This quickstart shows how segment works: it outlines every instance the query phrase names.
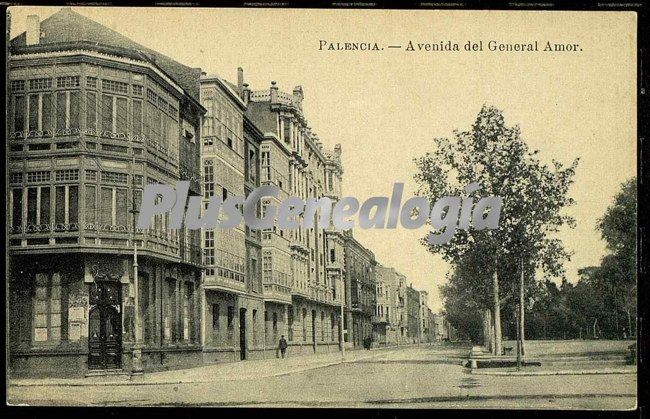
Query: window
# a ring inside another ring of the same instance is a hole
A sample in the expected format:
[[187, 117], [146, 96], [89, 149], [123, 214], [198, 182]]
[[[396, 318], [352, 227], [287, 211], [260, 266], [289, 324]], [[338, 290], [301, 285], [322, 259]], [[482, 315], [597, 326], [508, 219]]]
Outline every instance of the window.
[[58, 88], [66, 88], [79, 87], [80, 85], [80, 77], [78, 76], [66, 76], [62, 77], [57, 77], [57, 81], [56, 86]]
[[88, 168], [85, 172], [86, 176], [86, 180], [92, 181], [96, 181], [97, 179], [97, 171], [95, 170], [88, 170]]
[[325, 313], [323, 312], [321, 312], [321, 324], [320, 322], [321, 328], [321, 341], [325, 341]]
[[212, 160], [204, 160], [204, 199], [210, 199], [214, 194], [214, 168]]
[[191, 340], [192, 337], [191, 332], [192, 328], [191, 327], [192, 300], [193, 294], [193, 284], [189, 282], [185, 284], [183, 291], [182, 321], [183, 329], [183, 340]]
[[102, 117], [102, 129], [103, 135], [108, 136], [113, 133], [126, 134], [127, 130], [127, 122], [128, 104], [126, 98], [111, 95], [103, 94], [101, 99]]
[[273, 312], [272, 317], [272, 332], [273, 330], [274, 339], [276, 338], [278, 330], [278, 316], [276, 312]]
[[10, 183], [14, 184], [18, 184], [22, 183], [23, 179], [23, 174], [21, 173], [11, 173], [10, 176]]
[[285, 143], [289, 143], [291, 138], [291, 120], [288, 118], [284, 118], [283, 121], [283, 138], [285, 142]]
[[55, 179], [57, 182], [74, 181], [78, 181], [79, 179], [79, 170], [77, 169], [69, 169], [65, 170], [59, 170], [55, 172]]
[[110, 183], [127, 184], [128, 182], [128, 174], [124, 173], [114, 172], [101, 172], [101, 178], [102, 182]]
[[88, 129], [97, 130], [97, 94], [93, 92], [86, 92], [86, 128]]
[[37, 79], [33, 79], [29, 80], [29, 86], [30, 90], [36, 90], [51, 89], [52, 87], [52, 79], [50, 78], [41, 78]]
[[26, 100], [25, 96], [15, 96], [14, 101], [14, 106], [13, 111], [14, 109], [13, 132], [23, 132], [25, 129], [25, 122]]
[[14, 229], [18, 229], [22, 226], [22, 222], [23, 198], [23, 189], [12, 189], [11, 201], [12, 207], [11, 221], [11, 225]]
[[250, 151], [249, 149], [248, 162], [248, 167], [249, 181], [254, 182], [256, 181], [257, 175], [257, 158], [255, 150], [251, 149]]
[[85, 209], [84, 214], [86, 223], [92, 224], [94, 225], [96, 221], [95, 219], [96, 213], [96, 199], [97, 201], [96, 192], [96, 186], [92, 185], [87, 185], [85, 191]]
[[336, 260], [335, 249], [330, 249], [330, 260], [333, 264]]
[[128, 94], [128, 83], [121, 82], [117, 81], [102, 79], [102, 90], [110, 92], [120, 93], [124, 94]]
[[25, 89], [25, 81], [23, 80], [12, 80], [10, 83], [10, 91], [13, 92], [24, 91]]
[[212, 325], [213, 331], [218, 332], [219, 328], [219, 322], [220, 318], [219, 305], [217, 304], [212, 304]]
[[205, 230], [205, 246], [206, 262], [205, 260], [206, 265], [211, 266], [215, 265], [215, 252], [214, 245], [215, 247], [214, 236], [214, 230]]
[[97, 80], [99, 80], [95, 77], [86, 76], [86, 87], [96, 89], [97, 87]]
[[49, 182], [50, 180], [50, 172], [48, 171], [36, 171], [32, 172], [28, 172], [27, 175], [27, 181], [28, 183], [32, 183]]
[[172, 278], [167, 278], [166, 282], [167, 290], [164, 306], [164, 340], [172, 340], [176, 338], [176, 333], [174, 329], [174, 319], [176, 316], [176, 281]]
[[132, 113], [133, 135], [139, 139], [142, 134], [143, 112], [142, 101], [138, 100], [132, 100]]
[[99, 213], [99, 223], [103, 225], [118, 226], [127, 226], [127, 215], [128, 211], [127, 190], [123, 188], [102, 187], [100, 192]]
[[133, 90], [133, 95], [142, 96], [143, 94], [143, 86], [139, 85], [134, 85], [132, 86]]
[[37, 187], [31, 187], [27, 189], [27, 225], [45, 225], [50, 223], [50, 186], [39, 186]]
[[60, 277], [58, 273], [51, 274], [51, 277], [44, 273], [36, 273], [34, 301], [34, 317], [33, 321], [34, 329], [34, 333], [33, 338], [34, 342], [44, 342], [57, 343], [61, 341], [62, 309], [61, 299], [62, 290]]
[[56, 126], [57, 130], [74, 129], [79, 129], [80, 111], [80, 92], [76, 91], [66, 91], [56, 93], [56, 104], [57, 108], [56, 115]]
[[27, 119], [25, 122], [25, 114], [22, 114], [25, 110], [24, 96], [20, 101], [16, 97], [15, 108], [15, 112], [21, 112], [20, 116], [15, 114], [14, 123], [15, 131], [22, 131], [27, 123], [27, 128], [31, 135], [43, 135], [37, 131], [50, 131], [53, 127], [53, 113], [52, 93], [32, 93], [27, 98]]
[[55, 224], [60, 225], [76, 224], [78, 221], [78, 186], [74, 185], [66, 185], [64, 186], [57, 186], [55, 192], [56, 192], [55, 201]]

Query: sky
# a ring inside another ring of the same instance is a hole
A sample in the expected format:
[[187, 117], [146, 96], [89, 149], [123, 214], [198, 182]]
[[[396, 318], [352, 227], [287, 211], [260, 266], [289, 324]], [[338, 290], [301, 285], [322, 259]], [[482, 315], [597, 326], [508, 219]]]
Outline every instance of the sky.
[[[520, 125], [523, 138], [547, 163], [554, 159], [567, 164], [577, 157], [581, 158], [570, 194], [578, 203], [565, 212], [577, 219], [577, 228], [563, 230], [559, 236], [575, 255], [565, 265], [569, 281], [576, 282], [578, 268], [598, 264], [606, 249], [596, 228], [597, 220], [605, 212], [623, 181], [636, 175], [636, 15], [630, 12], [550, 12], [251, 9], [168, 8], [96, 8], [76, 7], [72, 9], [182, 63], [236, 82], [236, 69], [241, 66], [252, 89], [267, 89], [274, 80], [281, 91], [290, 93], [295, 85], [303, 86], [305, 117], [326, 147], [342, 144], [344, 169], [343, 194], [364, 200], [371, 196], [390, 196], [394, 182], [405, 182], [405, 198], [416, 191], [414, 158], [434, 150], [433, 137], [450, 137], [454, 129], [468, 130], [483, 104], [493, 105], [503, 110], [507, 125]], [[430, 306], [435, 312], [443, 307], [437, 288], [444, 283], [449, 266], [418, 243], [427, 230], [407, 230], [399, 227], [395, 230], [354, 230], [355, 238], [374, 252], [378, 261], [403, 273], [416, 289], [429, 291]], [[483, 41], [485, 50], [490, 39], [502, 43], [539, 43], [541, 49], [546, 42], [580, 44], [580, 52], [462, 52], [466, 41]], [[12, 7], [12, 38], [25, 30], [26, 15], [38, 14], [42, 20], [60, 9], [56, 7]], [[390, 45], [404, 46], [380, 51], [319, 51], [320, 40], [330, 42], [377, 42], [380, 48]], [[458, 42], [461, 52], [406, 51], [407, 42], [420, 43]]]

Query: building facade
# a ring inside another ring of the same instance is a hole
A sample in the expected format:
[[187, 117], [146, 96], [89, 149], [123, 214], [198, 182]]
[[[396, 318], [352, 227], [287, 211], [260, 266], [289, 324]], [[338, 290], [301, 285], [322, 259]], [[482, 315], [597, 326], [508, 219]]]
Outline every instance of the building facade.
[[[304, 227], [304, 213], [298, 217], [299, 228], [284, 231], [276, 227], [262, 232], [263, 274], [265, 297], [269, 307], [276, 307], [282, 315], [290, 353], [310, 353], [338, 350], [340, 333], [339, 326], [340, 307], [343, 301], [340, 264], [336, 259], [337, 247], [333, 247], [335, 257], [333, 263], [328, 247], [327, 229], [331, 231], [329, 242], [334, 246], [336, 233], [319, 225], [317, 212], [314, 216], [314, 228]], [[340, 148], [331, 153], [325, 150], [317, 136], [309, 126], [302, 109], [303, 91], [299, 85], [289, 94], [280, 91], [274, 81], [267, 90], [251, 90], [240, 80], [247, 105], [247, 116], [265, 135], [260, 147], [261, 159], [261, 184], [278, 186], [280, 192], [277, 196], [263, 199], [261, 212], [263, 217], [271, 206], [277, 206], [289, 196], [295, 196], [305, 201], [309, 199], [319, 199], [327, 195], [336, 197], [340, 192], [340, 178], [342, 173], [340, 161]]]
[[135, 369], [155, 370], [194, 364], [201, 361], [200, 288], [201, 267], [200, 236], [194, 231], [167, 229], [168, 216], [157, 216], [148, 230], [135, 229], [135, 220], [145, 184], [153, 183], [175, 184], [178, 180], [190, 180], [190, 194], [199, 194], [200, 118], [205, 111], [198, 101], [198, 72], [136, 43], [66, 8], [40, 23], [38, 16], [29, 16], [27, 31], [11, 41], [9, 67], [9, 137], [6, 145], [10, 160], [9, 222], [10, 366], [13, 373], [80, 374], [92, 370]]
[[421, 322], [420, 315], [421, 317], [420, 300], [420, 292], [410, 285], [406, 287], [406, 302], [407, 328], [407, 337], [408, 343], [420, 343], [421, 339]]
[[364, 338], [373, 337], [373, 319], [377, 305], [375, 272], [377, 263], [373, 252], [366, 248], [354, 238], [352, 230], [346, 230], [344, 234], [345, 262], [345, 280], [347, 301], [346, 302], [347, 309], [345, 315], [345, 321], [348, 337], [347, 342], [351, 342], [355, 348], [363, 345]]
[[210, 200], [247, 195], [260, 186], [277, 186], [279, 195], [263, 197], [256, 212], [261, 217], [292, 195], [305, 201], [329, 198], [334, 205], [342, 195], [342, 146], [327, 150], [310, 127], [301, 108], [305, 93], [299, 85], [290, 94], [281, 92], [274, 81], [266, 90], [250, 90], [238, 68], [236, 84], [178, 63], [66, 8], [43, 21], [31, 15], [27, 31], [11, 41], [8, 92], [8, 138], [9, 326], [10, 367], [13, 374], [56, 375], [164, 370], [200, 364], [274, 357], [281, 335], [288, 339], [290, 356], [340, 350], [342, 345], [361, 348], [364, 338], [371, 337], [379, 344], [406, 343], [421, 327], [411, 322], [411, 296], [405, 277], [390, 267], [380, 271], [373, 253], [356, 240], [351, 232], [320, 224], [320, 210], [313, 214], [313, 227], [306, 226], [303, 214], [296, 229], [254, 230], [242, 224], [233, 229], [170, 229], [168, 214], [154, 216], [148, 229], [134, 227], [146, 184], [189, 182], [189, 195], [202, 197], [202, 216], [210, 216]]
[[[203, 229], [203, 244], [205, 269], [203, 273], [203, 286], [205, 303], [203, 353], [207, 363], [263, 357], [266, 344], [265, 340], [268, 317], [264, 305], [261, 270], [261, 244], [259, 231], [251, 230], [241, 223], [233, 229]], [[211, 218], [214, 210], [210, 210], [210, 202], [215, 206], [232, 196], [245, 197], [259, 185], [259, 150], [262, 135], [253, 125], [244, 123], [246, 106], [237, 88], [215, 75], [203, 75], [200, 84], [200, 100], [206, 111], [203, 121], [202, 136], [202, 153], [204, 214]], [[223, 218], [220, 212], [218, 219]]]
[[428, 291], [419, 291], [420, 295], [420, 342], [431, 342], [430, 321], [429, 314], [430, 310], [428, 306]]

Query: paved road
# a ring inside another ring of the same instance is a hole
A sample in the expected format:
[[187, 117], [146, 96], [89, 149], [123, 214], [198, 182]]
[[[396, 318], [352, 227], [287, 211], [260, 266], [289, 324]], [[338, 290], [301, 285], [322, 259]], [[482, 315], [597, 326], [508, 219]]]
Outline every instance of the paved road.
[[467, 374], [460, 365], [461, 351], [432, 347], [377, 352], [374, 356], [352, 362], [295, 372], [285, 375], [255, 379], [181, 384], [71, 387], [65, 386], [9, 387], [9, 401], [13, 404], [48, 405], [175, 405], [300, 407], [452, 408], [456, 407], [487, 408], [561, 408], [622, 409], [635, 407], [636, 375], [544, 376], [498, 377]]

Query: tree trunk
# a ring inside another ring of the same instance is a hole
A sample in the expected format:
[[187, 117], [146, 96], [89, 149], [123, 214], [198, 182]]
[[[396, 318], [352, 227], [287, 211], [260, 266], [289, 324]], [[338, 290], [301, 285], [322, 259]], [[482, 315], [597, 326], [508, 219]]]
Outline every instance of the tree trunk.
[[522, 357], [525, 355], [524, 332], [525, 328], [524, 327], [525, 308], [524, 303], [524, 264], [522, 258], [521, 263], [521, 268], [519, 296], [519, 319], [518, 326], [519, 328], [518, 333], [520, 341], [521, 353]]
[[497, 268], [496, 263], [494, 267], [493, 280], [494, 306], [494, 329], [495, 327], [494, 341], [495, 355], [500, 356], [502, 353], [502, 345], [501, 316], [500, 309], [499, 288]]
[[632, 327], [631, 318], [631, 314], [629, 309], [626, 310], [628, 322], [628, 339], [630, 339], [632, 335]]
[[492, 352], [493, 350], [492, 338], [491, 327], [491, 313], [489, 309], [484, 309], [482, 312], [482, 323], [483, 341], [483, 345], [487, 351]]

